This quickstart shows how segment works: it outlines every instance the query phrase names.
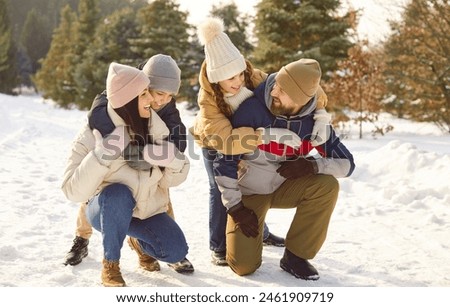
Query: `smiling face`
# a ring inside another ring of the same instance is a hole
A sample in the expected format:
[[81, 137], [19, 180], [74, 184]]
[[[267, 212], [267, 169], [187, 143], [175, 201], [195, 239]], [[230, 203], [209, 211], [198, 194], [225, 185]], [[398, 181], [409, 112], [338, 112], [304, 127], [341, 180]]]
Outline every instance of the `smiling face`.
[[144, 89], [138, 97], [138, 103], [139, 113], [140, 117], [145, 118], [149, 118], [150, 116], [150, 112], [149, 108], [151, 107], [155, 100], [151, 94], [148, 89]]
[[226, 80], [220, 81], [218, 83], [224, 93], [228, 93], [233, 95], [239, 92], [244, 83], [245, 78], [244, 77], [244, 71]]
[[155, 90], [150, 90], [150, 93], [154, 99], [154, 100], [151, 104], [152, 109], [156, 111], [160, 109], [165, 105], [171, 101], [173, 97], [173, 94], [167, 92]]
[[287, 94], [286, 92], [282, 90], [278, 83], [275, 83], [270, 94], [273, 99], [271, 107], [272, 114], [279, 115], [290, 116], [298, 114], [298, 113], [303, 105], [300, 105], [292, 100]]

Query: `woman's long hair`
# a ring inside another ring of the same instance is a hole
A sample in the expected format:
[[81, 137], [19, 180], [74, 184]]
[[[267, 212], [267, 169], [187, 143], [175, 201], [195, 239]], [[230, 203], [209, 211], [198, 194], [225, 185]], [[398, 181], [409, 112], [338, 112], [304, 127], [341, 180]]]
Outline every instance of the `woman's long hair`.
[[140, 117], [139, 113], [138, 104], [138, 97], [136, 97], [128, 103], [123, 106], [119, 108], [115, 109], [116, 113], [124, 120], [126, 124], [132, 131], [130, 135], [132, 139], [132, 144], [144, 146], [149, 142], [148, 120], [150, 119]]
[[[229, 118], [231, 117], [232, 113], [233, 113], [231, 108], [230, 105], [225, 102], [223, 93], [219, 84], [217, 83], [213, 83], [211, 84], [213, 91], [213, 97], [222, 113]], [[254, 71], [253, 66], [250, 62], [246, 60], [246, 68], [244, 71], [244, 83], [247, 88], [252, 91], [256, 88], [252, 81], [253, 69]]]

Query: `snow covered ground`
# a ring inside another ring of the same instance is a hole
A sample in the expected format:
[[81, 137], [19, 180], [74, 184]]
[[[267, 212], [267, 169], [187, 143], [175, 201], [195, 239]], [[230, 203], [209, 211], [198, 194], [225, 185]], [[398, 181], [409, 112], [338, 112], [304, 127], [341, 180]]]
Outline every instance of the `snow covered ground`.
[[[357, 167], [351, 178], [340, 179], [341, 191], [330, 225], [328, 237], [322, 249], [312, 262], [320, 272], [321, 278], [315, 282], [298, 280], [280, 269], [279, 262], [284, 248], [264, 247], [263, 264], [255, 274], [245, 277], [236, 276], [228, 267], [218, 267], [211, 264], [208, 246], [208, 187], [199, 147], [190, 142], [187, 149], [191, 162], [191, 169], [187, 181], [170, 192], [177, 221], [185, 232], [190, 248], [188, 257], [195, 266], [195, 272], [192, 276], [179, 275], [163, 264], [160, 272], [151, 273], [139, 269], [136, 254], [124, 245], [120, 268], [129, 287], [361, 287], [450, 287], [450, 184], [450, 135], [443, 133], [431, 124], [396, 119], [386, 115], [383, 119], [394, 126], [394, 130], [383, 137], [371, 138], [369, 125], [362, 140], [357, 138], [358, 132], [353, 130], [344, 142], [354, 155]], [[72, 140], [86, 120], [86, 112], [56, 108], [36, 95], [10, 96], [0, 94], [0, 199], [4, 200], [0, 208], [0, 287], [100, 287], [102, 251], [99, 232], [95, 232], [91, 239], [88, 257], [76, 267], [62, 265], [63, 258], [70, 248], [74, 234], [78, 204], [67, 201], [60, 189], [61, 178]], [[293, 214], [291, 210], [274, 209], [269, 212], [267, 221], [273, 233], [284, 236]], [[195, 115], [179, 104], [184, 124], [189, 127]]]

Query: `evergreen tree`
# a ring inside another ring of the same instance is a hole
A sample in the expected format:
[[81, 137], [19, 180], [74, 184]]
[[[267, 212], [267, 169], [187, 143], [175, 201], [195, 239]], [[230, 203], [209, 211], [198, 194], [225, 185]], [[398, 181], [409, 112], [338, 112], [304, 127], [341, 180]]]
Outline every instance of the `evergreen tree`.
[[37, 13], [36, 9], [33, 9], [28, 13], [27, 18], [22, 31], [21, 38], [21, 45], [29, 59], [31, 65], [29, 71], [30, 74], [35, 74], [39, 67], [40, 66], [39, 61], [40, 59], [44, 58], [48, 51], [49, 47], [51, 43], [51, 35], [47, 30], [49, 26], [48, 18], [41, 16]]
[[401, 21], [392, 23], [393, 33], [385, 45], [386, 58], [387, 64], [386, 75], [390, 92], [396, 97], [391, 104], [397, 114], [401, 114], [416, 120], [433, 122], [446, 131], [450, 132], [450, 28], [450, 9], [448, 0], [416, 0], [409, 3], [405, 10]]
[[183, 12], [179, 10], [179, 5], [172, 0], [155, 0], [145, 7], [139, 10], [138, 14], [139, 34], [139, 38], [133, 41], [133, 48], [137, 55], [140, 56], [140, 60], [144, 61], [155, 54], [162, 53], [170, 55], [178, 62], [183, 56], [189, 45], [189, 37], [188, 30], [191, 28], [187, 22], [187, 13]]
[[145, 61], [150, 57], [160, 53], [172, 56], [177, 63], [181, 70], [182, 85], [180, 91], [180, 98], [188, 98], [192, 92], [192, 81], [198, 70], [194, 70], [193, 57], [190, 40], [189, 31], [193, 29], [187, 22], [187, 13], [179, 10], [179, 5], [172, 0], [156, 0], [138, 11], [139, 38], [132, 40], [132, 49], [136, 54], [139, 61]]
[[4, 0], [0, 0], [0, 93], [13, 94], [13, 90], [18, 84], [18, 73], [16, 63], [16, 48], [13, 39], [10, 23], [9, 13], [8, 13], [6, 4]]
[[123, 64], [134, 66], [138, 65], [135, 54], [131, 51], [130, 44], [130, 39], [136, 38], [137, 32], [137, 25], [135, 11], [130, 8], [125, 8], [105, 18], [104, 22], [100, 24], [97, 28], [94, 40], [85, 51], [84, 57], [77, 67], [77, 73], [81, 75], [75, 75], [75, 79], [82, 85], [82, 81], [85, 82], [83, 95], [77, 102], [78, 106], [83, 109], [90, 108], [94, 97], [105, 89], [105, 82], [109, 64], [114, 61]]
[[63, 107], [69, 107], [76, 99], [76, 90], [74, 86], [73, 75], [73, 59], [75, 55], [72, 34], [74, 33], [76, 24], [76, 15], [68, 5], [61, 10], [61, 21], [59, 25], [55, 30], [49, 51], [41, 64], [41, 68], [32, 79], [44, 98], [49, 98], [53, 100]]
[[233, 43], [244, 56], [245, 58], [249, 57], [253, 49], [253, 45], [249, 41], [247, 33], [250, 23], [250, 18], [248, 14], [241, 15], [236, 4], [231, 2], [230, 4], [218, 5], [220, 6], [213, 5], [210, 14], [213, 16], [221, 18], [224, 22], [225, 33], [230, 37], [230, 39]]
[[93, 67], [86, 65], [87, 51], [88, 47], [92, 44], [99, 19], [98, 0], [80, 0], [78, 11], [78, 19], [73, 36], [74, 51], [75, 55], [72, 60], [72, 69], [71, 69], [74, 82], [74, 87], [76, 91], [76, 96], [75, 103], [82, 108], [88, 107], [94, 98], [91, 93], [91, 92], [97, 88], [93, 86], [96, 80], [95, 76], [93, 73]]
[[300, 34], [301, 57], [318, 59], [325, 77], [327, 72], [332, 71], [337, 67], [337, 61], [347, 58], [347, 51], [352, 45], [348, 37], [349, 31], [352, 27], [352, 22], [355, 12], [351, 11], [341, 17], [336, 14], [340, 6], [340, 0], [303, 0], [298, 11], [300, 22], [299, 34]]
[[255, 35], [258, 41], [253, 54], [254, 64], [261, 69], [269, 73], [278, 71], [284, 65], [297, 59], [300, 48], [300, 39], [299, 35], [300, 27], [300, 22], [299, 17], [296, 13], [300, 7], [300, 2], [295, 0], [261, 0], [256, 7], [257, 10], [254, 29]]
[[83, 52], [91, 42], [93, 38], [99, 19], [98, 0], [80, 0], [78, 8], [78, 20], [75, 33], [74, 32], [73, 36], [75, 43], [75, 48], [76, 54], [82, 56]]
[[344, 59], [351, 44], [347, 36], [352, 25], [351, 20], [354, 15], [353, 10], [341, 17], [337, 16], [337, 11], [340, 6], [340, 0], [262, 0], [257, 6], [257, 11], [255, 23], [255, 36], [259, 40], [254, 52], [255, 64], [268, 72], [275, 72], [283, 65], [301, 58], [314, 58], [320, 62], [324, 78], [326, 78], [326, 73], [335, 69], [337, 60]]

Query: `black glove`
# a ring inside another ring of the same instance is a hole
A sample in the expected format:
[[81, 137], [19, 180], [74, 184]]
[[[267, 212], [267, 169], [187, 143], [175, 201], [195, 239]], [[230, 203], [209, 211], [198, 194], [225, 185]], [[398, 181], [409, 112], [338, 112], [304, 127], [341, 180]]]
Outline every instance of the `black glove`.
[[280, 163], [281, 166], [277, 169], [277, 173], [284, 177], [288, 179], [296, 179], [307, 175], [318, 174], [317, 163], [313, 160], [309, 160], [300, 157], [294, 160], [290, 160]]
[[255, 237], [259, 234], [258, 227], [258, 220], [256, 215], [253, 210], [249, 209], [244, 206], [242, 202], [226, 211], [231, 217], [237, 226], [239, 228], [240, 228], [243, 234], [248, 237]]

